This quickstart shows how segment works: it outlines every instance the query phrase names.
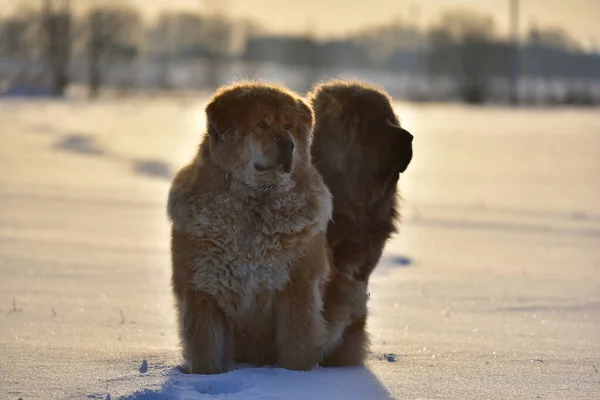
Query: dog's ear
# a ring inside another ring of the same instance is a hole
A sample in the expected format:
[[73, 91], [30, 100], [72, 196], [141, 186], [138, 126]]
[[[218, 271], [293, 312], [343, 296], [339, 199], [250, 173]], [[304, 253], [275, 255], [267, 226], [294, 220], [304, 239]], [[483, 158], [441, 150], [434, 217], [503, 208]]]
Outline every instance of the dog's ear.
[[395, 170], [399, 172], [404, 172], [411, 162], [413, 155], [412, 143], [413, 139], [413, 135], [398, 125], [388, 122], [386, 128], [393, 138], [392, 144], [395, 163]]
[[314, 126], [315, 118], [314, 113], [312, 107], [308, 105], [306, 101], [300, 98], [296, 99], [297, 107], [296, 107], [300, 114], [301, 120], [306, 126], [308, 131], [311, 132]]
[[207, 132], [213, 137], [219, 139], [223, 138], [227, 133], [235, 129], [235, 122], [239, 120], [242, 111], [239, 102], [234, 99], [226, 98], [227, 94], [214, 97], [205, 109], [207, 121]]

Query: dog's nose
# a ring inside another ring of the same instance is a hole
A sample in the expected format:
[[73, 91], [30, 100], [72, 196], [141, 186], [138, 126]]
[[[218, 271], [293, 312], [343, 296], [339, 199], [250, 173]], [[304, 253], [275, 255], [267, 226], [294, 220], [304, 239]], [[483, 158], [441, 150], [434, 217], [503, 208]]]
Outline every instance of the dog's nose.
[[294, 150], [295, 145], [293, 140], [286, 138], [282, 138], [284, 139], [279, 139], [277, 142], [277, 146], [280, 152], [290, 152]]
[[286, 138], [282, 138], [277, 141], [278, 155], [278, 165], [282, 167], [284, 172], [287, 173], [291, 172], [293, 163], [293, 152], [295, 145], [293, 140]]

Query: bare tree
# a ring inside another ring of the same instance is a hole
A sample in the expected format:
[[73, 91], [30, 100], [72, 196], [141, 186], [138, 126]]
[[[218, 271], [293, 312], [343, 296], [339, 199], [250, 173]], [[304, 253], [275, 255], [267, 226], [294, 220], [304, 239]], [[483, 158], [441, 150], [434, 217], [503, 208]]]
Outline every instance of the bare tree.
[[217, 15], [206, 18], [203, 31], [204, 39], [208, 52], [208, 67], [206, 81], [209, 88], [216, 88], [220, 83], [220, 72], [230, 58], [230, 46], [233, 33], [233, 24], [231, 20], [224, 16]]
[[204, 42], [208, 50], [208, 65], [206, 79], [207, 86], [213, 88], [217, 87], [220, 83], [220, 79], [219, 75], [220, 71], [230, 56], [231, 44], [234, 31], [234, 24], [228, 14], [229, 4], [228, 0], [204, 0], [203, 3], [207, 12], [202, 31]]
[[350, 37], [368, 54], [370, 59], [374, 65], [383, 65], [384, 62], [397, 51], [410, 51], [421, 45], [423, 38], [420, 32], [406, 21], [397, 19], [388, 24], [370, 26], [359, 31]]
[[5, 19], [0, 22], [0, 53], [5, 54], [11, 57], [25, 57], [30, 56], [34, 45], [32, 42], [32, 36], [30, 33], [33, 24], [31, 16], [21, 15], [14, 15]]
[[563, 29], [554, 27], [540, 28], [536, 25], [533, 25], [530, 30], [527, 39], [527, 43], [536, 47], [549, 48], [566, 51], [581, 51], [581, 45]]
[[135, 9], [123, 6], [106, 5], [94, 8], [89, 11], [85, 22], [87, 26], [87, 44], [89, 63], [89, 86], [90, 96], [94, 97], [98, 95], [101, 86], [103, 82], [103, 71], [110, 63], [120, 59], [132, 59], [138, 54], [138, 34], [141, 29], [141, 18]]
[[71, 55], [71, 51], [72, 39], [71, 35], [72, 21], [73, 20], [70, 0], [43, 0], [42, 20], [43, 44], [43, 50], [49, 69], [51, 76], [51, 94], [58, 96], [63, 96], [69, 82], [69, 66]]
[[165, 89], [172, 89], [171, 74], [171, 70], [174, 60], [184, 58], [206, 57], [207, 51], [202, 41], [202, 28], [204, 24], [204, 19], [199, 13], [185, 12], [170, 12], [165, 12], [160, 15], [156, 24], [148, 33], [147, 39], [151, 47], [150, 52], [158, 56], [161, 65], [159, 81], [159, 85]]
[[456, 79], [462, 99], [470, 103], [482, 103], [485, 99], [490, 81], [494, 74], [499, 72], [506, 74], [508, 70], [507, 66], [502, 65], [502, 57], [497, 57], [500, 49], [494, 39], [494, 24], [492, 18], [486, 15], [467, 10], [455, 10], [444, 13], [437, 26], [430, 32], [430, 41], [433, 46], [430, 59], [430, 67], [433, 72], [443, 72], [448, 73]]

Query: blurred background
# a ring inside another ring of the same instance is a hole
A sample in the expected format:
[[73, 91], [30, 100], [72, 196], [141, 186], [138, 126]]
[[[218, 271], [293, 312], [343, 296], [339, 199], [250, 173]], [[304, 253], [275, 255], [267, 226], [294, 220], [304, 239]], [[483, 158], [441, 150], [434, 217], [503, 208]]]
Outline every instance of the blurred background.
[[299, 4], [266, 0], [248, 1], [237, 0], [0, 0], [0, 96], [36, 95], [61, 96], [73, 93], [97, 96], [104, 92], [168, 91], [172, 92], [211, 90], [235, 77], [275, 79], [301, 92], [307, 91], [315, 82], [332, 77], [358, 78], [380, 84], [396, 98], [414, 101], [460, 101], [477, 104], [486, 102], [503, 103], [591, 105], [600, 103], [599, 4], [594, 0], [550, 1], [536, 0], [417, 0], [329, 1], [306, 0]]

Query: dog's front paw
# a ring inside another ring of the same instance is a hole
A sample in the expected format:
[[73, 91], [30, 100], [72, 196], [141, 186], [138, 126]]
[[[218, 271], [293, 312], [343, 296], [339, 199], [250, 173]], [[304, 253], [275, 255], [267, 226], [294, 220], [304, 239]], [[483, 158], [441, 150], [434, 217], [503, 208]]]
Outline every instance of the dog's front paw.
[[310, 370], [316, 366], [319, 359], [319, 353], [318, 349], [305, 349], [299, 348], [293, 351], [285, 351], [278, 355], [278, 365], [283, 368], [290, 370], [302, 371], [306, 371]]

